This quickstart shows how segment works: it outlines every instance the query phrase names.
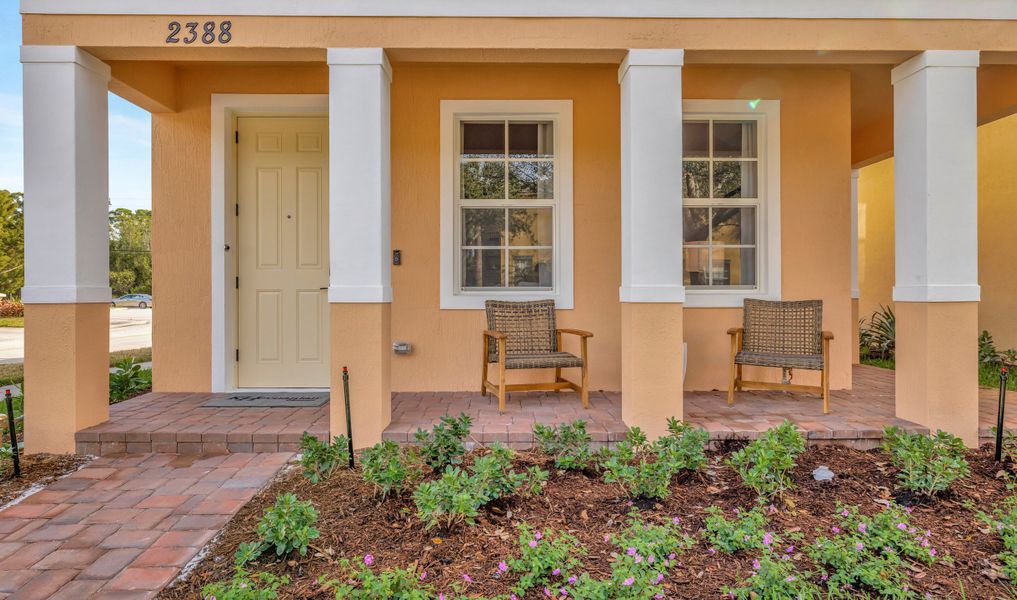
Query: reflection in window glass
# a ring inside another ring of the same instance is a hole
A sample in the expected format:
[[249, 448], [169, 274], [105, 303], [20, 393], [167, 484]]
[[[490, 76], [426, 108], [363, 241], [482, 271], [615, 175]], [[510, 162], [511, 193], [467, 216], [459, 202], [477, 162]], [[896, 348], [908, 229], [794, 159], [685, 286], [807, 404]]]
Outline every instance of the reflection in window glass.
[[710, 163], [707, 161], [685, 161], [683, 175], [683, 198], [710, 198]]
[[490, 209], [464, 208], [463, 213], [462, 242], [464, 246], [502, 246], [505, 232], [505, 210], [500, 208]]
[[709, 244], [710, 225], [709, 212], [709, 208], [703, 207], [687, 208], [683, 209], [683, 239], [685, 244], [692, 245]]
[[686, 158], [696, 158], [709, 157], [709, 127], [710, 125], [708, 121], [686, 121], [683, 125], [683, 156]]
[[495, 249], [464, 249], [462, 253], [462, 284], [464, 288], [499, 287], [504, 286], [504, 267], [502, 259], [504, 251]]
[[505, 166], [503, 162], [484, 161], [480, 162], [473, 161], [461, 163], [461, 199], [499, 199], [505, 197]]
[[518, 162], [509, 162], [509, 197], [513, 199], [552, 199], [554, 194], [553, 185], [553, 162], [549, 161], [532, 162], [534, 161]]
[[756, 126], [756, 121], [713, 121], [713, 157], [720, 158], [739, 157], [757, 157]]
[[552, 249], [529, 249], [525, 250], [509, 250], [509, 287], [517, 287], [549, 288], [553, 286], [552, 268]]
[[509, 246], [551, 246], [553, 242], [553, 210], [550, 206], [544, 208], [524, 209], [508, 209], [509, 217]]

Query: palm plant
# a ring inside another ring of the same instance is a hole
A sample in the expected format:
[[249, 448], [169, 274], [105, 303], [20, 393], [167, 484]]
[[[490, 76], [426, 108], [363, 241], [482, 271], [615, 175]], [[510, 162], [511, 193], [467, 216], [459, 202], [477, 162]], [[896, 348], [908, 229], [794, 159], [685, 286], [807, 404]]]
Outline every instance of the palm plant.
[[859, 341], [861, 353], [863, 357], [886, 359], [893, 357], [895, 349], [895, 314], [891, 307], [881, 305], [879, 310], [873, 313], [868, 320], [863, 318], [859, 324]]

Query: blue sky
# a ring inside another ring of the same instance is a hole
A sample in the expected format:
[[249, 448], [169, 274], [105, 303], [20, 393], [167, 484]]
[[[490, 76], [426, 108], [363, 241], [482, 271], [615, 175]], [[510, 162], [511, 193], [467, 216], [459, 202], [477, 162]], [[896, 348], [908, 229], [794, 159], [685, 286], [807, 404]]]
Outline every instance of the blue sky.
[[[151, 123], [149, 113], [111, 94], [109, 100], [110, 140], [110, 200], [113, 207], [135, 208], [151, 208]], [[20, 18], [17, 0], [0, 0], [0, 81], [6, 85], [0, 86], [0, 189], [23, 192], [22, 127], [22, 74], [19, 60], [20, 32]]]

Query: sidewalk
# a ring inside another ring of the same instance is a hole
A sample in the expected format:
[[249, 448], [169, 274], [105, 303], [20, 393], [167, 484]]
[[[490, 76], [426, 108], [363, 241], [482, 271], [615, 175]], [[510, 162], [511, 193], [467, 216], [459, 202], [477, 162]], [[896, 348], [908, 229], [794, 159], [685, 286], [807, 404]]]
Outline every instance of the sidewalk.
[[180, 574], [182, 568], [207, 544], [236, 512], [263, 488], [292, 456], [288, 453], [210, 455], [130, 454], [100, 458], [0, 513], [0, 597], [12, 599], [150, 599]]

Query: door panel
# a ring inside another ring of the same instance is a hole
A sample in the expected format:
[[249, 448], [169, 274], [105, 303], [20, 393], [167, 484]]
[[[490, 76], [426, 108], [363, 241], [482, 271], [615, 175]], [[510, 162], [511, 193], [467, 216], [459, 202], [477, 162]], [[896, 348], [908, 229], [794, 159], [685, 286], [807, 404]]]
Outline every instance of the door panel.
[[329, 332], [327, 295], [328, 277], [328, 177], [327, 119], [319, 117], [239, 117], [237, 253], [238, 267], [238, 387], [329, 387]]

